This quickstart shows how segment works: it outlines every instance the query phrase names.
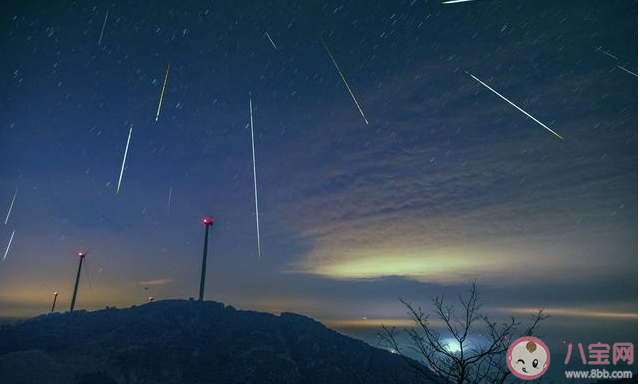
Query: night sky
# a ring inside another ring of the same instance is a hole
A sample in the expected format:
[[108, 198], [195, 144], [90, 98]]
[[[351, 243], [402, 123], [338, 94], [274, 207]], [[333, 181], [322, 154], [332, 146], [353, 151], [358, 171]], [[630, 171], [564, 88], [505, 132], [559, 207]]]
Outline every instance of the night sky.
[[[637, 76], [637, 58], [637, 1], [478, 1], [447, 5], [437, 1], [379, 1], [325, 2], [256, 1], [252, 2], [65, 1], [3, 2], [1, 6], [0, 119], [0, 244], [3, 253], [15, 229], [12, 245], [0, 268], [0, 316], [23, 317], [48, 312], [54, 291], [60, 292], [59, 309], [68, 309], [80, 251], [88, 251], [76, 308], [124, 307], [156, 299], [197, 297], [204, 230], [200, 218], [209, 214], [216, 219], [210, 237], [206, 298], [249, 309], [305, 313], [355, 336], [384, 322], [401, 325], [407, 317], [398, 297], [426, 306], [434, 294], [464, 292], [470, 280], [477, 280], [489, 315], [525, 317], [533, 309], [544, 305], [552, 317], [543, 327], [548, 340], [629, 341], [637, 340], [637, 192]], [[249, 103], [250, 93], [253, 104], [262, 258], [257, 257]], [[467, 70], [565, 138], [559, 139], [466, 74]], [[320, 40], [327, 44], [368, 120], [366, 124]], [[130, 125], [134, 125], [120, 193], [115, 193]], [[154, 120], [168, 62], [171, 67], [158, 122]], [[3, 223], [17, 187], [17, 196], [7, 224]]]

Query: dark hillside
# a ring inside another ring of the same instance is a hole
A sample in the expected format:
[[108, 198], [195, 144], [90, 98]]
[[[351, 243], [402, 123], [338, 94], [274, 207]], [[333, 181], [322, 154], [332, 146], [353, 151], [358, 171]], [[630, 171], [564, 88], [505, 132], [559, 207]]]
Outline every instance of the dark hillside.
[[345, 383], [415, 383], [417, 378], [400, 357], [338, 333], [307, 317], [289, 313], [279, 315], [238, 310], [220, 303], [175, 300], [155, 302], [127, 309], [107, 309], [93, 312], [79, 311], [40, 316], [0, 330], [0, 383], [7, 383], [194, 383]]

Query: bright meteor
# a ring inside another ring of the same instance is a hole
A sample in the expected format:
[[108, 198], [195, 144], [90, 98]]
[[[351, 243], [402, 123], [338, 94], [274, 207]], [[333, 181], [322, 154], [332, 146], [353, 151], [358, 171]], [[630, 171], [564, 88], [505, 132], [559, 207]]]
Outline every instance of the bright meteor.
[[616, 60], [620, 59], [619, 58], [606, 51], [601, 48], [603, 47], [597, 47], [596, 50], [601, 52], [606, 55]]
[[99, 38], [98, 45], [101, 45], [101, 43], [103, 36], [104, 32], [108, 17], [109, 13], [109, 10], [107, 10], [103, 24], [100, 36]]
[[116, 192], [118, 194], [120, 191], [123, 174], [127, 157], [131, 136], [132, 134], [133, 124], [131, 124], [129, 133], [122, 162], [121, 169]]
[[16, 189], [13, 196], [8, 212], [4, 223], [7, 224], [15, 202], [18, 190], [18, 188], [16, 188]]
[[344, 84], [351, 96], [355, 104], [363, 118], [367, 126], [369, 123], [362, 110], [355, 96], [347, 82], [347, 81], [340, 69], [331, 52], [328, 47], [325, 43], [323, 39], [321, 38], [322, 43], [341, 78]]
[[156, 115], [155, 119], [156, 123], [158, 121], [162, 103], [169, 74], [171, 62], [169, 61], [166, 72], [163, 84], [159, 101]]
[[637, 77], [639, 76], [635, 73], [619, 65], [617, 65], [618, 68], [636, 77]]
[[3, 260], [4, 262], [6, 258], [10, 249], [12, 242], [13, 239], [16, 231], [14, 229], [13, 231], [8, 244], [6, 250], [4, 254]]
[[265, 32], [266, 35], [268, 39], [271, 43], [275, 50], [277, 51], [277, 48], [274, 42], [268, 33], [269, 32]]
[[261, 248], [260, 237], [259, 218], [258, 201], [257, 184], [256, 163], [255, 150], [254, 135], [253, 116], [252, 101], [250, 96], [249, 104], [250, 114], [250, 121], [251, 139], [252, 149], [253, 171], [254, 186], [255, 208], [256, 226], [257, 240], [257, 244], [258, 258], [261, 259]]
[[504, 100], [524, 114], [546, 129], [560, 139], [564, 141], [564, 138], [531, 115], [522, 109], [485, 83], [483, 82], [472, 74], [470, 72], [466, 71], [467, 74], [475, 80], [485, 87], [490, 90]]
[[[616, 60], [619, 60], [619, 58], [606, 51], [601, 48], [603, 47], [597, 47], [596, 50], [597, 51], [601, 52], [606, 55]], [[635, 73], [627, 69], [622, 66], [618, 65], [616, 65], [616, 67], [633, 76], [638, 77], [638, 74]]]

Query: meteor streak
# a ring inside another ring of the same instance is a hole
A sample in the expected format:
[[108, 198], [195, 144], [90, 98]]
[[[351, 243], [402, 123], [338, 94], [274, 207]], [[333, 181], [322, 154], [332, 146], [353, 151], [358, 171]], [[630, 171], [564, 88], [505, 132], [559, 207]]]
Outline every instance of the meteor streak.
[[266, 35], [269, 40], [276, 51], [277, 51], [277, 48], [274, 42], [268, 33], [269, 32], [265, 32]]
[[623, 67], [618, 65], [617, 67], [620, 69], [621, 69], [626, 72], [636, 77], [637, 77], [639, 76], [635, 73], [630, 71]]
[[[619, 59], [618, 57], [613, 55], [608, 52], [601, 49], [603, 47], [597, 47], [596, 50], [601, 52], [610, 57], [616, 60], [620, 60]], [[633, 76], [638, 77], [638, 74], [635, 73], [619, 65], [615, 66]]]
[[477, 0], [448, 0], [450, 1], [445, 1], [441, 4], [450, 4], [461, 3], [466, 2], [475, 1]]
[[470, 72], [466, 71], [467, 74], [482, 85], [494, 93], [524, 114], [546, 129], [560, 139], [564, 141], [564, 138], [531, 115], [522, 109], [485, 83], [483, 82], [472, 74]]
[[620, 59], [619, 58], [613, 55], [608, 52], [601, 49], [603, 47], [597, 47], [597, 49], [596, 50], [601, 52], [610, 57], [616, 60]]
[[14, 229], [13, 231], [8, 244], [6, 250], [4, 254], [3, 260], [4, 262], [6, 258], [10, 249], [12, 242], [13, 239], [16, 231]]
[[353, 100], [364, 120], [368, 126], [369, 123], [362, 110], [355, 96], [347, 82], [347, 81], [340, 69], [331, 52], [328, 47], [325, 43], [321, 37], [321, 41], [328, 54], [340, 76], [344, 84], [351, 96]]
[[155, 119], [156, 123], [158, 121], [162, 103], [168, 78], [170, 69], [170, 66], [171, 62], [169, 61], [166, 72], [162, 88], [158, 106], [157, 113]]
[[[616, 60], [619, 60], [619, 58], [613, 55], [608, 52], [601, 49], [603, 47], [597, 47], [596, 50], [601, 52], [610, 57]], [[619, 65], [615, 66], [631, 75], [635, 76], [637, 78], [638, 76], [639, 75]]]
[[116, 193], [118, 194], [120, 192], [121, 184], [122, 179], [126, 161], [129, 146], [132, 133], [133, 125], [134, 124], [131, 124], [129, 133], [123, 158], [118, 184]]
[[169, 212], [170, 204], [171, 204], [172, 194], [172, 187], [170, 187], [169, 192], [167, 207], [167, 212]]
[[257, 239], [257, 244], [258, 258], [261, 259], [261, 247], [260, 238], [259, 217], [258, 202], [257, 185], [256, 164], [255, 149], [254, 136], [253, 117], [252, 100], [250, 95], [249, 105], [250, 111], [250, 117], [251, 139], [252, 149], [253, 171], [254, 187], [255, 207]]
[[17, 194], [18, 190], [18, 188], [16, 188], [16, 189], [13, 196], [8, 212], [4, 223], [7, 224], [11, 214]]
[[103, 24], [101, 32], [99, 39], [98, 45], [101, 45], [101, 43], [103, 36], [104, 32], [108, 17], [109, 13], [109, 10], [107, 10]]

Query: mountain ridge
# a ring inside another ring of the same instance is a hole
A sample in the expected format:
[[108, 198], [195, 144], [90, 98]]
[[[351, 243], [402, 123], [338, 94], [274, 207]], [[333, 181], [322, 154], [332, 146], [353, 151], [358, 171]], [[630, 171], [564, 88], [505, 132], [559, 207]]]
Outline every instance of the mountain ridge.
[[[40, 383], [81, 384], [185, 383], [190, 384], [219, 383], [415, 383], [419, 377], [401, 357], [334, 331], [314, 319], [286, 311], [278, 315], [248, 310], [239, 310], [214, 301], [164, 300], [124, 309], [108, 308], [92, 312], [80, 310], [71, 312], [42, 315], [0, 328], [0, 382], [22, 384]], [[437, 382], [435, 376], [426, 382]]]

